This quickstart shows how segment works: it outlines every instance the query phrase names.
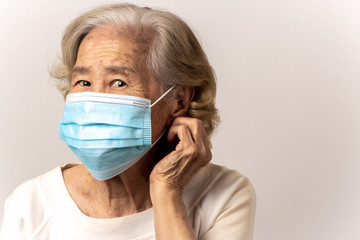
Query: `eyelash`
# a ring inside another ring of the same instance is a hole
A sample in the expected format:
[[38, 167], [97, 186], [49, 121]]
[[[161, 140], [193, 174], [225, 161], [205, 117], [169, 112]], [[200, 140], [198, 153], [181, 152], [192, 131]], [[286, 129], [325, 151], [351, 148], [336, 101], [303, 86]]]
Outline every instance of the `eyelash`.
[[[83, 87], [87, 87], [92, 85], [91, 84], [89, 81], [84, 80], [81, 80], [77, 81], [74, 85], [74, 86], [79, 84]], [[123, 80], [117, 79], [115, 80], [113, 80], [110, 85], [113, 86], [115, 83], [120, 81], [122, 84], [123, 85], [117, 88], [123, 87], [127, 85]], [[85, 86], [82, 84], [87, 83], [90, 85], [85, 85]]]
[[113, 86], [116, 82], [120, 81], [122, 84], [123, 85], [117, 88], [123, 87], [127, 85], [124, 81], [119, 79], [116, 79], [112, 81], [110, 85]]
[[76, 85], [80, 84], [82, 87], [88, 87], [86, 86], [81, 85], [81, 83], [85, 83], [85, 82], [89, 84], [90, 87], [91, 85], [92, 84], [88, 81], [84, 80], [80, 80], [76, 82], [75, 85]]

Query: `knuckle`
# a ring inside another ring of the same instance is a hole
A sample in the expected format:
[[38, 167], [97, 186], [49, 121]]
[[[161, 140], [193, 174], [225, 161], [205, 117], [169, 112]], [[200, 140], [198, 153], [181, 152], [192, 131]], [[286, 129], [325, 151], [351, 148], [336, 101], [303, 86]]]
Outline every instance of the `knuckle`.
[[199, 127], [203, 127], [203, 121], [201, 119], [195, 118], [195, 120], [194, 120], [197, 126]]
[[189, 156], [197, 157], [199, 153], [199, 148], [194, 144], [191, 145], [187, 147], [187, 152]]
[[181, 125], [178, 125], [178, 128], [182, 131], [186, 130], [185, 129], [185, 127], [182, 123]]
[[179, 127], [182, 132], [185, 133], [187, 130], [188, 132], [188, 127], [185, 125], [180, 125]]

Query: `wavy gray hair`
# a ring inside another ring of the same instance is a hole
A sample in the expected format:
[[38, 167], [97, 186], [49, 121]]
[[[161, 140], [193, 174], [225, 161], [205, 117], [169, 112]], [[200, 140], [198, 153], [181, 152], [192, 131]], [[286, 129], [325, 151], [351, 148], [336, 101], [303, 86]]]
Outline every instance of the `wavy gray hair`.
[[201, 46], [196, 37], [190, 28], [185, 22], [175, 15], [169, 12], [151, 9], [146, 7], [142, 8], [131, 4], [114, 4], [98, 7], [78, 17], [71, 22], [66, 29], [62, 41], [62, 57], [61, 62], [53, 67], [51, 71], [51, 75], [58, 80], [57, 87], [64, 97], [67, 95], [70, 89], [71, 77], [71, 73], [76, 61], [79, 46], [83, 38], [94, 28], [107, 24], [111, 24], [132, 32], [141, 33], [150, 32], [154, 34], [147, 55], [147, 67], [149, 72], [159, 83], [163, 90], [168, 88], [174, 85], [195, 88], [194, 96], [187, 114], [191, 117], [197, 118], [202, 120], [209, 139], [219, 122], [219, 117], [217, 109], [215, 105], [216, 87], [215, 74]]

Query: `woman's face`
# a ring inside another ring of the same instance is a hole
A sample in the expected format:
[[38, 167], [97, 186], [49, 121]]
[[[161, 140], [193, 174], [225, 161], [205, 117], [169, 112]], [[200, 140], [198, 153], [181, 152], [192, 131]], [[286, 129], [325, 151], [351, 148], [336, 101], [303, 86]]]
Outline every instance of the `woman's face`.
[[[146, 55], [151, 35], [146, 36], [136, 33], [132, 34], [121, 30], [110, 25], [106, 25], [94, 29], [86, 35], [79, 47], [76, 63], [72, 71], [71, 82], [71, 88], [68, 94], [79, 92], [96, 92], [135, 96], [151, 99], [152, 104], [161, 94], [161, 90], [159, 85], [149, 73], [146, 66]], [[153, 141], [159, 137], [168, 121], [170, 110], [169, 106], [162, 100], [152, 108], [152, 122], [157, 124], [152, 124]]]

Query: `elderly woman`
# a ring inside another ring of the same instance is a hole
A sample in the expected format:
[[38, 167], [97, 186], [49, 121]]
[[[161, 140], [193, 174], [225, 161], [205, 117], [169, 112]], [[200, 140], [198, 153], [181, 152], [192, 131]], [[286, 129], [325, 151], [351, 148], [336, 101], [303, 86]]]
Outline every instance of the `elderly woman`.
[[243, 240], [252, 238], [255, 204], [254, 192], [247, 178], [234, 171], [211, 164], [210, 137], [219, 120], [214, 102], [216, 90], [215, 76], [199, 43], [190, 28], [180, 19], [171, 13], [127, 4], [118, 4], [99, 7], [77, 18], [67, 27], [62, 42], [62, 62], [54, 68], [53, 75], [59, 79], [59, 88], [66, 99], [63, 117], [59, 124], [60, 136], [77, 156], [83, 164], [67, 164], [19, 186], [6, 201], [2, 232], [3, 239], [87, 239], [162, 239]]

